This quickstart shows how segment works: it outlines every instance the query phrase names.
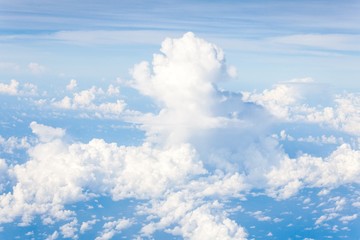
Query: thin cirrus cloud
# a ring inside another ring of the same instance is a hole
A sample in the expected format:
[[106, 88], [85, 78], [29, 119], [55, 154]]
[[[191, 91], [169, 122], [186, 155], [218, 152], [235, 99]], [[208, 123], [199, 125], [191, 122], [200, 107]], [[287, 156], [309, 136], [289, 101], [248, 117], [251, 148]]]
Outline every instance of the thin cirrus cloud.
[[281, 44], [293, 45], [295, 46], [313, 48], [328, 50], [345, 51], [356, 51], [356, 52], [360, 51], [359, 40], [360, 42], [360, 35], [356, 34], [305, 34], [301, 35], [282, 36], [270, 39], [270, 41]]

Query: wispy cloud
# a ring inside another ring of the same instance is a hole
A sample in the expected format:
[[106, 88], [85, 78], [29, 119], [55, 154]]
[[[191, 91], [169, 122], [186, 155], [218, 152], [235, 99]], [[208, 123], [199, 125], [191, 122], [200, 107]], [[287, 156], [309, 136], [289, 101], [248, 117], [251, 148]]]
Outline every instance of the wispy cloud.
[[273, 38], [269, 40], [276, 43], [292, 45], [301, 47], [305, 47], [315, 49], [327, 50], [340, 51], [360, 51], [360, 35], [356, 34], [304, 34], [300, 35], [293, 35]]

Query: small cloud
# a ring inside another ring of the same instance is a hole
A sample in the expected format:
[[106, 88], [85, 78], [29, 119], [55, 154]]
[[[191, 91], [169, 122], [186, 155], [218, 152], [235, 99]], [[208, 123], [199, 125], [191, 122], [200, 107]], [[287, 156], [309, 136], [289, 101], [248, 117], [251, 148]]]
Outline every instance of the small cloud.
[[20, 96], [32, 96], [37, 95], [37, 86], [31, 83], [28, 83], [20, 84], [18, 80], [12, 79], [9, 84], [5, 83], [0, 83], [0, 96], [1, 94], [5, 95]]
[[12, 79], [9, 84], [4, 83], [0, 83], [0, 94], [12, 95], [16, 95], [18, 94], [18, 90], [19, 82], [17, 80], [13, 79]]
[[111, 84], [110, 84], [108, 88], [107, 93], [109, 95], [115, 95], [120, 93], [120, 91], [118, 87], [116, 87]]
[[308, 204], [312, 201], [311, 200], [310, 198], [306, 198], [303, 202], [303, 204]]
[[92, 219], [94, 220], [87, 221], [82, 223], [80, 229], [80, 233], [82, 234], [86, 232], [87, 231], [92, 229], [92, 225], [93, 225], [99, 220], [95, 219]]
[[64, 238], [71, 238], [76, 239], [79, 237], [76, 234], [77, 230], [78, 232], [77, 226], [78, 224], [77, 219], [74, 219], [73, 221], [66, 224], [60, 227], [61, 232]]
[[227, 67], [227, 74], [232, 78], [236, 78], [237, 76], [237, 70], [235, 66], [231, 65]]
[[42, 142], [48, 142], [55, 139], [63, 137], [65, 134], [65, 130], [60, 128], [55, 128], [51, 127], [36, 123], [37, 122], [31, 122], [30, 127], [31, 128], [33, 133], [37, 135]]
[[46, 240], [54, 240], [58, 238], [59, 237], [59, 233], [56, 231], [54, 231], [51, 235], [47, 236]]
[[271, 221], [271, 218], [269, 216], [265, 216], [263, 212], [261, 211], [257, 211], [250, 214], [259, 221]]
[[77, 87], [77, 81], [75, 79], [71, 79], [69, 83], [66, 87], [67, 90], [71, 91], [75, 88]]
[[41, 74], [45, 72], [45, 68], [44, 66], [39, 64], [39, 63], [32, 62], [28, 64], [28, 68], [31, 73], [34, 74]]
[[356, 214], [352, 214], [354, 215], [344, 216], [339, 219], [342, 223], [343, 223], [345, 224], [349, 222], [349, 221], [353, 221], [353, 220], [357, 219], [358, 215]]
[[133, 225], [133, 224], [132, 220], [123, 218], [116, 221], [114, 221], [108, 222], [103, 225], [103, 230], [100, 236], [95, 239], [98, 240], [106, 240], [111, 239], [114, 235], [119, 233], [124, 229], [128, 228]]

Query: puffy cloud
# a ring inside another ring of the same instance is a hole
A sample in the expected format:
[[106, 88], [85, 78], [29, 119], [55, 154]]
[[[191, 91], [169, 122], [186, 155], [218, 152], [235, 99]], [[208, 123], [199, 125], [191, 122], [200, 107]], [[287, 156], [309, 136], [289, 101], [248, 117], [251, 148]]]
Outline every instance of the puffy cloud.
[[29, 95], [33, 96], [38, 94], [38, 90], [37, 86], [31, 83], [24, 83], [22, 86], [22, 88], [19, 93], [21, 94], [19, 95]]
[[108, 222], [103, 225], [103, 231], [102, 231], [100, 236], [95, 239], [97, 240], [107, 240], [112, 239], [114, 235], [119, 233], [123, 230], [129, 227], [133, 224], [132, 220], [124, 218], [114, 221]]
[[353, 214], [353, 215], [344, 216], [340, 217], [340, 218], [339, 220], [344, 223], [346, 224], [347, 223], [350, 221], [352, 221], [356, 219], [357, 219], [358, 215], [357, 214]]
[[[94, 102], [98, 96], [108, 95], [107, 96], [115, 95], [119, 93], [119, 89], [110, 84], [106, 93], [100, 88], [94, 86], [89, 89], [83, 90], [82, 91], [73, 93], [73, 98], [66, 96], [61, 100], [53, 102], [52, 105], [58, 108], [70, 110], [77, 110], [77, 109], [94, 112], [96, 116], [103, 117], [114, 115], [118, 115], [125, 110], [126, 103], [122, 100], [116, 100], [116, 102], [105, 102], [97, 104]], [[70, 82], [68, 86], [72, 83]]]
[[17, 80], [13, 79], [12, 79], [9, 84], [4, 83], [0, 83], [0, 94], [12, 95], [17, 96], [36, 95], [37, 95], [37, 86], [33, 84], [29, 83], [20, 84]]
[[87, 222], [82, 222], [80, 228], [80, 233], [82, 234], [92, 229], [92, 225], [94, 225], [98, 220], [96, 219], [92, 219], [94, 220], [85, 221]]
[[144, 235], [150, 235], [155, 231], [164, 229], [168, 232], [177, 235], [181, 235], [188, 239], [200, 239], [205, 236], [216, 236], [220, 239], [243, 239], [246, 235], [245, 230], [235, 222], [228, 218], [226, 211], [223, 210], [222, 204], [215, 200], [211, 203], [205, 203], [204, 199], [210, 199], [219, 198], [225, 201], [229, 197], [241, 197], [241, 192], [248, 188], [242, 176], [237, 173], [234, 174], [224, 175], [223, 174], [207, 176], [197, 180], [194, 180], [181, 187], [179, 191], [170, 192], [160, 199], [155, 199], [151, 202], [151, 206], [142, 208], [140, 213], [149, 214], [155, 219], [143, 227], [142, 231]]
[[[141, 93], [153, 98], [159, 109], [158, 114], [149, 114], [138, 117], [133, 121], [140, 122], [148, 137], [148, 141], [163, 145], [174, 145], [186, 142], [190, 143], [195, 147], [206, 164], [214, 168], [218, 168], [228, 171], [244, 170], [251, 173], [254, 177], [259, 175], [281, 155], [276, 147], [276, 141], [266, 137], [266, 129], [271, 123], [271, 118], [259, 105], [243, 102], [240, 94], [233, 93], [219, 90], [216, 85], [228, 77], [224, 54], [220, 48], [197, 37], [192, 33], [186, 33], [183, 37], [176, 39], [166, 39], [162, 44], [159, 54], [155, 54], [151, 63], [143, 62], [136, 64], [132, 71], [133, 80], [131, 85]], [[268, 122], [261, 121], [262, 118], [268, 118]]]
[[345, 142], [344, 141], [343, 137], [336, 137], [333, 135], [329, 135], [329, 136], [322, 134], [324, 135], [318, 136], [314, 136], [310, 135], [306, 137], [300, 137], [296, 138], [289, 134], [284, 130], [281, 130], [279, 134], [273, 134], [272, 136], [276, 139], [280, 140], [281, 141], [294, 141], [311, 143], [320, 144], [342, 144]]
[[74, 90], [77, 86], [77, 81], [75, 79], [71, 79], [69, 83], [68, 84], [67, 86], [66, 84], [66, 89], [70, 91]]
[[352, 149], [348, 144], [341, 144], [335, 151], [325, 158], [311, 156], [306, 154], [294, 159], [287, 158], [280, 162], [280, 166], [274, 167], [267, 175], [269, 188], [267, 193], [280, 199], [285, 199], [294, 195], [303, 187], [313, 187], [334, 188], [344, 184], [360, 182], [360, 151]]
[[[76, 238], [92, 228], [98, 220], [94, 219], [80, 223], [76, 220], [76, 213], [68, 205], [100, 196], [110, 197], [115, 201], [130, 198], [137, 199], [136, 215], [146, 215], [140, 233], [146, 237], [159, 230], [188, 239], [246, 239], [247, 234], [244, 228], [234, 220], [224, 206], [232, 198], [243, 198], [245, 193], [253, 188], [265, 189], [269, 195], [279, 199], [285, 199], [294, 195], [303, 187], [323, 187], [327, 190], [343, 184], [360, 182], [359, 152], [346, 143], [342, 145], [328, 157], [315, 157], [305, 154], [291, 160], [278, 144], [278, 140], [318, 142], [338, 144], [343, 142], [333, 136], [293, 138], [284, 130], [275, 138], [270, 136], [269, 126], [278, 121], [267, 113], [265, 109], [282, 120], [325, 123], [345, 131], [353, 131], [357, 126], [357, 97], [346, 96], [346, 100], [337, 101], [338, 105], [327, 111], [326, 118], [321, 115], [321, 109], [307, 106], [302, 103], [312, 81], [308, 79], [301, 79], [278, 85], [273, 89], [257, 93], [238, 94], [217, 89], [216, 84], [229, 75], [234, 77], [236, 69], [226, 66], [222, 50], [189, 32], [179, 39], [166, 39], [163, 43], [159, 54], [155, 54], [151, 63], [143, 62], [133, 68], [131, 86], [155, 101], [158, 112], [127, 116], [127, 120], [141, 124], [148, 137], [140, 146], [122, 146], [99, 139], [93, 139], [88, 142], [69, 142], [64, 129], [51, 127], [33, 122], [29, 125], [38, 139], [27, 146], [28, 162], [8, 164], [5, 160], [0, 160], [0, 215], [0, 224], [20, 220], [20, 225], [30, 224], [38, 215], [44, 224], [52, 224], [63, 219], [68, 221], [47, 239], [55, 239], [60, 236]], [[115, 96], [121, 91], [117, 86], [109, 85], [105, 91], [97, 87], [74, 92], [58, 101], [52, 100], [53, 106], [64, 109], [94, 112], [94, 116], [118, 115], [124, 111], [125, 103], [119, 99], [109, 102], [103, 100]], [[125, 218], [117, 219], [107, 219], [97, 239], [109, 239], [126, 228], [135, 224], [135, 220]], [[319, 224], [338, 217], [345, 200], [337, 198], [334, 209], [313, 220]], [[272, 218], [260, 210], [249, 214], [261, 221], [281, 222], [279, 218]], [[14, 144], [20, 144], [20, 139], [13, 140], [0, 138], [0, 144], [15, 150]], [[72, 79], [66, 88], [71, 91], [77, 84]], [[337, 115], [330, 112], [337, 108], [342, 109]], [[6, 192], [10, 178], [12, 190]]]
[[351, 134], [359, 136], [360, 134], [360, 127], [358, 123], [360, 122], [360, 94], [348, 94], [340, 95], [336, 96], [335, 101], [335, 107], [326, 107], [319, 111], [312, 111], [306, 116], [306, 120], [311, 122], [315, 122], [322, 123]]
[[[237, 196], [241, 197], [241, 192], [248, 188], [244, 181], [243, 176], [237, 173], [224, 175], [220, 172], [214, 175], [208, 175], [204, 169], [201, 162], [197, 160], [195, 151], [188, 145], [157, 149], [148, 144], [137, 147], [130, 147], [118, 146], [113, 143], [109, 144], [99, 139], [95, 139], [87, 143], [78, 143], [68, 144], [63, 139], [65, 130], [46, 126], [33, 122], [30, 126], [41, 141], [28, 150], [30, 158], [26, 163], [13, 166], [10, 170], [11, 175], [16, 180], [12, 192], [0, 194], [0, 219], [1, 223], [14, 221], [17, 217], [21, 217], [22, 225], [30, 224], [35, 215], [40, 215], [45, 225], [63, 219], [70, 219], [75, 213], [64, 208], [65, 204], [84, 200], [97, 195], [109, 195], [115, 200], [133, 197], [140, 199], [151, 199], [152, 205], [141, 213], [154, 214], [160, 219], [160, 223], [152, 222], [143, 227], [143, 232], [150, 234], [154, 231], [174, 226], [173, 230], [168, 229], [172, 234], [181, 235], [186, 238], [199, 239], [207, 233], [211, 236], [217, 236], [222, 239], [245, 239], [246, 235], [245, 230], [232, 220], [228, 218], [220, 203], [204, 204], [203, 199], [208, 198], [225, 198]], [[80, 227], [75, 219], [61, 227], [60, 231], [63, 236], [77, 238], [77, 233], [84, 233], [96, 220], [83, 223]], [[121, 230], [124, 222], [113, 221], [104, 225], [104, 229], [98, 239], [108, 239]], [[196, 176], [204, 176], [195, 180], [190, 180]], [[54, 232], [54, 238], [59, 235]], [[194, 223], [197, 227], [193, 228]]]
[[308, 103], [304, 102], [304, 98], [308, 100], [317, 96], [320, 91], [319, 86], [309, 79], [302, 80], [290, 81], [289, 82], [276, 85], [273, 89], [267, 89], [260, 93], [252, 92], [254, 93], [246, 92], [243, 93], [243, 101], [252, 102], [259, 104], [264, 107], [273, 115], [280, 119], [288, 121], [302, 121], [312, 123], [316, 123], [343, 131], [352, 135], [360, 135], [360, 127], [358, 123], [360, 120], [360, 95], [355, 93], [337, 95], [329, 100], [333, 101], [333, 106], [322, 106], [318, 104], [314, 106], [310, 106]]
[[32, 62], [28, 64], [28, 68], [31, 73], [36, 74], [41, 74], [45, 72], [45, 67], [42, 65], [38, 63]]
[[103, 91], [100, 89], [98, 89], [94, 87], [91, 88], [87, 90], [84, 90], [80, 92], [76, 93], [74, 93], [73, 102], [75, 106], [84, 106], [88, 105], [95, 99], [95, 95], [98, 91], [100, 93]]
[[180, 234], [186, 239], [192, 239], [196, 240], [207, 239], [237, 239], [241, 240], [243, 239], [247, 239], [247, 234], [243, 228], [237, 225], [234, 221], [227, 218], [225, 212], [215, 213], [212, 212], [216, 211], [220, 211], [217, 208], [218, 202], [213, 203], [205, 204], [188, 213], [184, 217], [180, 222], [181, 223], [180, 227], [177, 227], [171, 231], [174, 234]]
[[355, 217], [356, 219], [356, 215], [350, 216], [346, 216], [340, 217], [340, 213], [344, 208], [346, 204], [347, 201], [345, 197], [344, 197], [336, 196], [338, 197], [333, 197], [328, 199], [327, 202], [334, 205], [330, 208], [323, 209], [324, 214], [317, 218], [315, 222], [315, 225], [325, 225], [327, 221], [328, 221], [341, 217], [338, 219], [344, 223], [348, 220], [346, 220], [348, 217], [351, 222], [350, 218]]
[[45, 142], [49, 142], [55, 139], [63, 137], [65, 134], [65, 130], [60, 128], [55, 128], [51, 127], [41, 124], [39, 124], [35, 122], [31, 122], [30, 124], [30, 128], [31, 128], [33, 133], [37, 135], [40, 141]]
[[0, 193], [3, 193], [6, 185], [7, 184], [8, 172], [8, 166], [5, 160], [0, 158]]
[[250, 214], [259, 221], [271, 221], [271, 217], [264, 215], [265, 214], [261, 211], [257, 211]]
[[12, 192], [6, 193], [0, 196], [1, 207], [0, 212], [0, 222], [9, 222], [18, 217], [22, 218], [23, 224], [29, 224], [35, 215], [41, 215], [44, 222], [50, 223], [54, 220], [66, 219], [75, 213], [64, 209], [65, 204], [82, 200], [95, 194], [106, 194], [117, 200], [130, 197], [143, 198], [148, 198], [160, 196], [167, 190], [184, 182], [188, 176], [205, 173], [201, 163], [196, 159], [194, 150], [188, 145], [164, 149], [156, 149], [147, 144], [137, 147], [130, 147], [118, 146], [114, 143], [109, 144], [99, 139], [95, 139], [86, 144], [80, 143], [68, 144], [61, 139], [64, 135], [65, 130], [46, 126], [33, 122], [30, 126], [41, 142], [28, 150], [30, 158], [26, 163], [13, 166], [9, 173], [16, 179]]
[[1, 94], [16, 95], [18, 94], [18, 90], [19, 82], [17, 80], [13, 79], [12, 79], [9, 84], [0, 83], [0, 92]]
[[278, 84], [274, 88], [269, 90], [267, 89], [260, 93], [261, 94], [244, 92], [243, 97], [244, 101], [254, 102], [263, 106], [271, 113], [277, 117], [286, 119], [289, 118], [290, 111], [289, 106], [295, 103], [299, 97], [299, 94], [294, 87], [284, 84]]
[[59, 233], [56, 231], [54, 231], [53, 234], [52, 234], [48, 236], [47, 236], [46, 240], [54, 240], [58, 238], [59, 237]]
[[182, 38], [176, 39], [165, 39], [160, 50], [162, 54], [155, 54], [152, 63], [142, 62], [134, 67], [132, 71], [133, 80], [132, 85], [142, 93], [155, 99], [161, 108], [160, 114], [146, 121], [148, 134], [159, 134], [170, 142], [182, 142], [187, 140], [189, 134], [196, 129], [210, 128], [218, 125], [218, 121], [212, 117], [211, 111], [214, 106], [216, 91], [214, 84], [221, 80], [221, 76], [224, 75], [225, 63], [224, 55], [221, 49], [210, 43], [198, 38], [192, 33], [186, 33]]
[[26, 149], [30, 147], [30, 145], [29, 141], [27, 137], [19, 138], [12, 136], [7, 139], [6, 139], [1, 136], [0, 137], [0, 148], [3, 152], [8, 153], [12, 153], [16, 150], [19, 149]]
[[120, 100], [115, 101], [117, 102], [102, 103], [96, 107], [95, 108], [96, 110], [102, 112], [100, 113], [109, 114], [118, 114], [122, 113], [125, 109], [126, 105], [124, 101]]
[[119, 87], [115, 87], [115, 86], [111, 84], [108, 86], [107, 93], [109, 95], [116, 95], [120, 93], [120, 91]]
[[66, 238], [78, 239], [78, 235], [76, 234], [78, 230], [77, 227], [78, 223], [76, 219], [73, 220], [73, 221], [66, 224], [60, 227], [61, 233], [65, 239]]

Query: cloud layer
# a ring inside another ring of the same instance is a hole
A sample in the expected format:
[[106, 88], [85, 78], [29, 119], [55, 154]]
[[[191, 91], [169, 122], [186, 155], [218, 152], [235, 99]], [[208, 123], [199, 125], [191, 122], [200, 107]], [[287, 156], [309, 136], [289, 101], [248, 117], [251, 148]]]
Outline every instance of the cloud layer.
[[[99, 138], [94, 138], [88, 141], [73, 140], [67, 129], [31, 121], [29, 126], [33, 135], [24, 137], [0, 137], [0, 148], [4, 157], [0, 159], [0, 224], [17, 222], [22, 226], [29, 226], [39, 219], [43, 225], [53, 226], [61, 223], [55, 230], [47, 234], [47, 240], [60, 237], [77, 239], [91, 231], [93, 227], [102, 224], [96, 239], [109, 239], [136, 225], [138, 232], [132, 237], [150, 238], [159, 231], [186, 239], [246, 239], [251, 236], [240, 218], [235, 218], [227, 205], [234, 200], [247, 201], [248, 197], [264, 195], [277, 200], [284, 200], [294, 197], [303, 189], [318, 188], [321, 196], [341, 186], [360, 184], [359, 96], [355, 93], [335, 96], [333, 105], [309, 104], [318, 87], [310, 78], [292, 80], [262, 91], [236, 93], [219, 89], [218, 84], [234, 76], [235, 70], [227, 65], [224, 52], [217, 46], [197, 37], [192, 33], [187, 33], [180, 38], [164, 40], [159, 53], [154, 55], [151, 63], [145, 61], [135, 65], [131, 71], [132, 79], [126, 86], [136, 90], [154, 104], [154, 112], [133, 111], [120, 93], [120, 87], [112, 84], [105, 88], [93, 86], [87, 89], [81, 89], [76, 80], [72, 78], [66, 86], [67, 91], [65, 96], [48, 99], [42, 98], [36, 101], [38, 107], [66, 114], [87, 113], [89, 118], [102, 118], [111, 117], [134, 124], [146, 134], [140, 145], [111, 143]], [[133, 215], [99, 219], [98, 215], [82, 221], [79, 213], [71, 206], [78, 203], [95, 201], [104, 196], [115, 202], [132, 199], [136, 202]], [[334, 198], [336, 206], [314, 220], [314, 225], [321, 225], [334, 219], [346, 224], [357, 219], [357, 214], [340, 215], [347, 200]], [[287, 143], [326, 144], [332, 147], [327, 155], [315, 156], [305, 152], [297, 152], [292, 158], [283, 144]], [[10, 95], [30, 95], [18, 81], [13, 80], [8, 84], [0, 83], [0, 93]], [[268, 216], [266, 211], [256, 210], [244, 213], [261, 222], [281, 222], [282, 218]], [[301, 124], [305, 126], [315, 125], [322, 135], [318, 137], [300, 135], [300, 131], [290, 132]], [[6, 158], [18, 150], [26, 150], [25, 160], [16, 162]], [[302, 204], [311, 204], [308, 198], [302, 200]], [[243, 206], [239, 204], [234, 208], [241, 212]], [[359, 200], [354, 198], [352, 203], [357, 207]], [[326, 129], [330, 129], [332, 135], [323, 133]]]

